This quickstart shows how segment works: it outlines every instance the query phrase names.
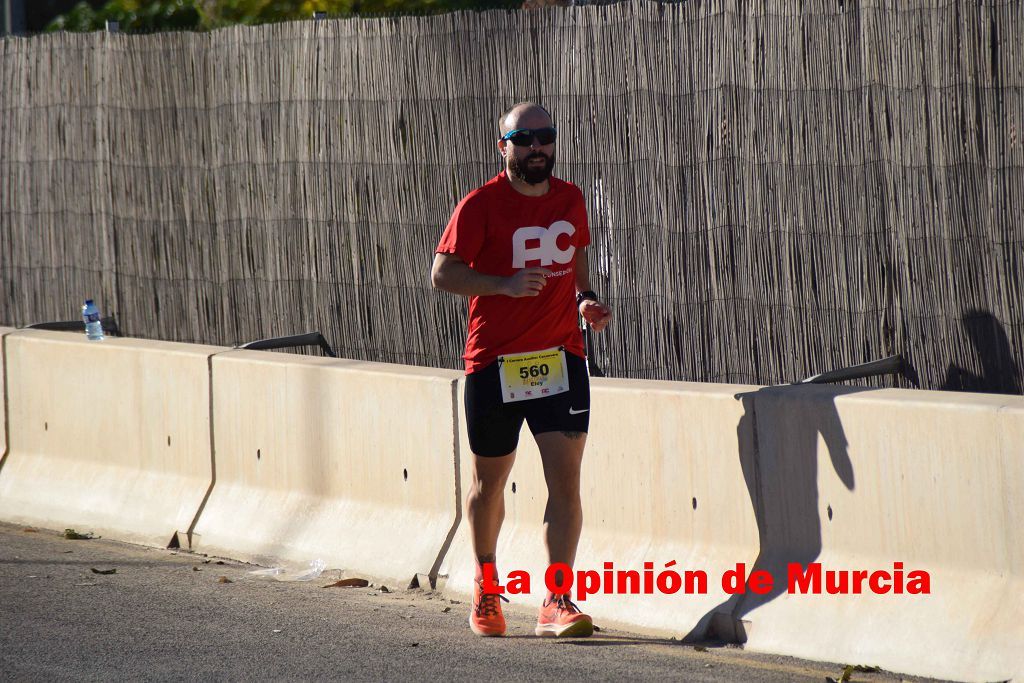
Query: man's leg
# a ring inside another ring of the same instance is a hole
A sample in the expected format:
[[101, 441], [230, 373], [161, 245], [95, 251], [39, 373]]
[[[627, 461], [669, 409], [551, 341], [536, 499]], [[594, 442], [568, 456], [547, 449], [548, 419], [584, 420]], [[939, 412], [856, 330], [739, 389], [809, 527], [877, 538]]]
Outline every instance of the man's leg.
[[473, 599], [469, 622], [472, 631], [481, 636], [502, 636], [506, 630], [506, 623], [498, 600], [505, 599], [497, 594], [487, 594], [483, 592], [484, 565], [490, 564], [493, 571], [498, 536], [504, 517], [504, 489], [515, 459], [515, 450], [505, 455], [494, 457], [474, 456], [473, 480], [467, 495], [466, 506], [475, 557], [475, 575]]
[[535, 436], [541, 455], [548, 492], [548, 498], [544, 518], [545, 540], [551, 565], [560, 562], [573, 566], [582, 527], [583, 516], [580, 494], [580, 470], [587, 434], [582, 432], [546, 432]]
[[[586, 439], [586, 432], [545, 432], [535, 435], [541, 454], [548, 490], [548, 498], [544, 520], [545, 537], [550, 563], [563, 563], [573, 567], [583, 519], [580, 491], [580, 470]], [[542, 636], [585, 637], [593, 633], [593, 625], [589, 616], [580, 612], [568, 595], [554, 595], [548, 592], [541, 608], [535, 633]]]
[[484, 562], [494, 562], [498, 537], [505, 513], [504, 498], [504, 490], [515, 459], [515, 450], [503, 456], [495, 457], [474, 456], [473, 478], [466, 500], [467, 516], [471, 531], [474, 551], [478, 567]]

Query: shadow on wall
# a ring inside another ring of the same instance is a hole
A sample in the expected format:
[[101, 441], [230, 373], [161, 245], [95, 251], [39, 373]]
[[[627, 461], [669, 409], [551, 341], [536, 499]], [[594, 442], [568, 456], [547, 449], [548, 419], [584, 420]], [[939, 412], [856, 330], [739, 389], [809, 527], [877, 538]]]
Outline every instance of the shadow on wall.
[[989, 393], [1022, 394], [1021, 371], [1013, 356], [1007, 335], [1003, 327], [994, 315], [984, 310], [971, 309], [965, 312], [961, 318], [961, 322], [981, 365], [982, 374], [978, 375], [951, 362], [946, 373], [946, 377], [940, 389], [945, 390]]
[[[732, 596], [706, 613], [683, 639], [692, 641], [711, 637], [731, 642], [745, 642], [744, 616], [786, 592], [788, 564], [798, 563], [805, 567], [817, 559], [822, 549], [821, 517], [828, 512], [819, 509], [818, 478], [818, 444], [820, 435], [827, 449], [831, 467], [848, 490], [855, 489], [854, 471], [847, 449], [848, 442], [833, 401], [822, 401], [822, 387], [798, 386], [779, 386], [737, 395], [745, 410], [737, 428], [740, 447], [739, 460], [758, 526], [759, 552], [752, 566], [747, 558], [736, 558], [737, 562], [746, 562], [748, 583], [745, 593]], [[774, 579], [773, 588], [764, 595], [750, 591], [749, 578], [753, 571], [768, 571]], [[814, 409], [803, 409], [801, 395], [815, 395]], [[843, 394], [875, 390], [870, 388], [845, 388]], [[754, 439], [744, 438], [744, 434], [753, 432]]]

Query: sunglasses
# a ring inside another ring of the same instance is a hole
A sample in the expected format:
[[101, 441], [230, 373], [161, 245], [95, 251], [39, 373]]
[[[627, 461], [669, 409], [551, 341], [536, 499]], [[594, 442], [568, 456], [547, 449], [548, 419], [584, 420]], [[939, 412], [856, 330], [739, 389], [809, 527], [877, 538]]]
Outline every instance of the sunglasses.
[[529, 147], [535, 138], [540, 145], [546, 145], [554, 143], [557, 136], [557, 132], [555, 127], [547, 127], [536, 129], [517, 129], [510, 131], [500, 138], [504, 141], [510, 141], [514, 145], [518, 147]]

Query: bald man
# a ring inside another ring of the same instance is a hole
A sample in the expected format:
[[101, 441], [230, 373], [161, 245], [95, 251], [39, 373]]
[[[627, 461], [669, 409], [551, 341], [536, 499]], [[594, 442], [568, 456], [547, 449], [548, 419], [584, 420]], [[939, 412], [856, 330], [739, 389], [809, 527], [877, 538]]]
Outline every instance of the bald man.
[[[460, 200], [436, 249], [431, 275], [433, 287], [470, 298], [467, 342], [464, 355], [467, 376], [465, 396], [468, 436], [474, 456], [473, 481], [465, 502], [476, 558], [476, 580], [469, 622], [474, 633], [484, 636], [503, 636], [506, 627], [498, 595], [484, 593], [482, 580], [486, 569], [495, 577], [497, 540], [504, 516], [504, 490], [515, 459], [521, 425], [526, 420], [540, 450], [549, 495], [543, 522], [549, 561], [573, 566], [581, 530], [580, 469], [589, 424], [590, 394], [584, 348], [577, 313], [598, 333], [606, 327], [612, 315], [591, 289], [586, 251], [591, 238], [583, 196], [576, 186], [552, 176], [557, 135], [548, 111], [536, 104], [522, 101], [499, 118], [498, 149], [504, 160], [504, 171]], [[593, 634], [591, 618], [579, 610], [568, 595], [546, 594], [535, 631], [539, 635], [580, 637]]]

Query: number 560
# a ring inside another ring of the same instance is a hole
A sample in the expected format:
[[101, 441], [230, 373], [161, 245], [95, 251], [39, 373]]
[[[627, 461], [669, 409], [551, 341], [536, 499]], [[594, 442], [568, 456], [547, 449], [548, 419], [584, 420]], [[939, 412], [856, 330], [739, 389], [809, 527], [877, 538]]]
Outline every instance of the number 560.
[[525, 380], [531, 377], [546, 376], [549, 374], [549, 368], [547, 364], [542, 364], [538, 366], [532, 365], [528, 367], [521, 367], [519, 371], [521, 379]]

